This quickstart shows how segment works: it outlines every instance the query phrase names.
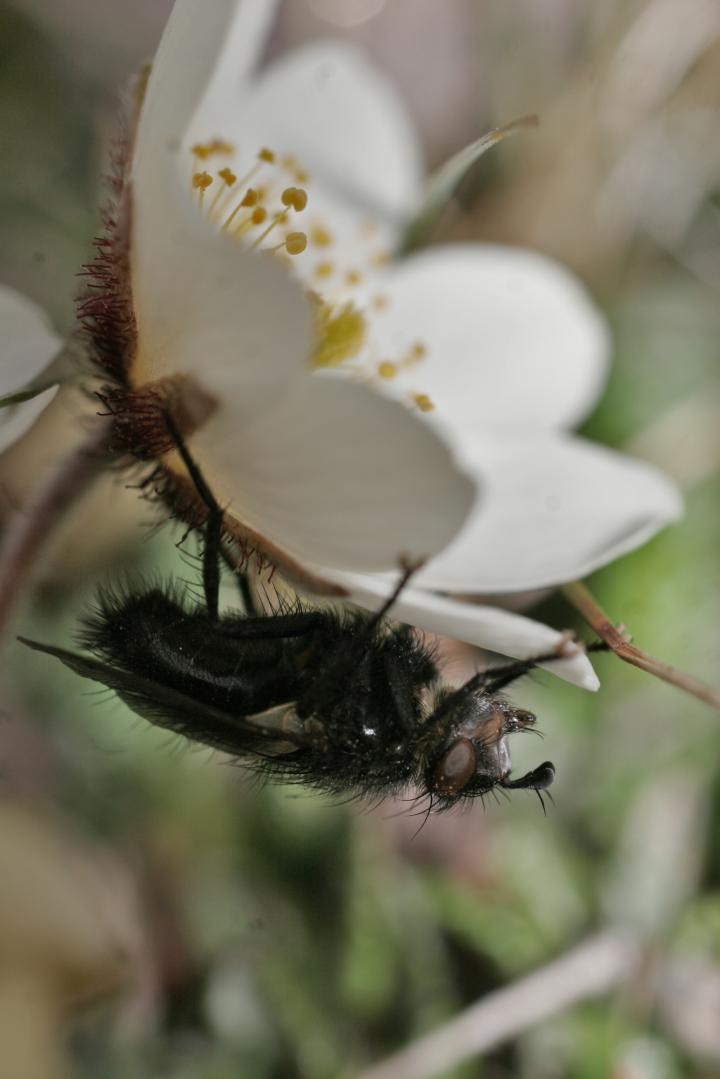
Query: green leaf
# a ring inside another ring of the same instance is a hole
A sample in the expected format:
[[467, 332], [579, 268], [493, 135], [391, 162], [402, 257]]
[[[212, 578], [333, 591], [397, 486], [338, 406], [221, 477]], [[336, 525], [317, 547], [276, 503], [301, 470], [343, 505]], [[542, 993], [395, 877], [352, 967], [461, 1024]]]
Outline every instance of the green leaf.
[[538, 124], [538, 118], [532, 115], [518, 119], [503, 127], [491, 130], [465, 147], [447, 161], [430, 177], [421, 207], [408, 226], [399, 253], [400, 257], [427, 244], [436, 225], [444, 211], [455, 196], [461, 184], [472, 171], [486, 151], [510, 135]]

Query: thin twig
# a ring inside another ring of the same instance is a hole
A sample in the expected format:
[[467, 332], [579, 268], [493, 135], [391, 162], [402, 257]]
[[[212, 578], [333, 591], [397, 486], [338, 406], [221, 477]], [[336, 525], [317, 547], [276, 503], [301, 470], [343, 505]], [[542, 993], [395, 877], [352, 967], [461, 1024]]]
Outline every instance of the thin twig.
[[563, 587], [563, 591], [567, 599], [578, 611], [588, 624], [620, 659], [651, 674], [708, 704], [715, 709], [720, 710], [720, 693], [694, 677], [651, 656], [625, 639], [596, 601], [586, 586], [581, 582], [574, 582]]
[[41, 551], [68, 509], [87, 491], [89, 485], [107, 463], [106, 447], [110, 426], [109, 420], [96, 422], [89, 436], [64, 457], [46, 481], [17, 513], [7, 527], [0, 550], [0, 641], [6, 631], [17, 601], [32, 572]]
[[601, 995], [626, 980], [638, 961], [639, 947], [632, 938], [615, 931], [606, 931], [588, 939], [557, 960], [509, 986], [487, 996], [447, 1023], [362, 1074], [358, 1079], [429, 1079], [445, 1072], [471, 1057], [491, 1049], [584, 1000]]

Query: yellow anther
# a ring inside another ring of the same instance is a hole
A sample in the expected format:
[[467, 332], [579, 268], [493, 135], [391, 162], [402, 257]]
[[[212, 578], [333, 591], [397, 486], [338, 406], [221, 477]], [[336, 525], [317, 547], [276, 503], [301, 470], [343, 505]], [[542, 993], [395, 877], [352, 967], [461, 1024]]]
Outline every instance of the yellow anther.
[[267, 210], [263, 207], [257, 206], [251, 215], [251, 220], [252, 224], [257, 225], [262, 224], [266, 220], [268, 215]]
[[312, 244], [319, 247], [327, 247], [332, 245], [333, 241], [332, 235], [322, 226], [316, 226], [311, 230], [310, 237]]
[[427, 355], [427, 348], [422, 342], [416, 342], [411, 347], [408, 358], [414, 361], [418, 361], [424, 359]]
[[282, 157], [281, 162], [282, 167], [288, 170], [293, 170], [296, 166], [296, 160], [294, 156], [290, 154], [287, 154]]
[[335, 367], [357, 355], [365, 344], [366, 324], [362, 315], [352, 304], [348, 304], [337, 311], [328, 305], [322, 303], [316, 311], [316, 346], [311, 357], [311, 366], [315, 368]]
[[218, 175], [228, 187], [232, 187], [237, 182], [237, 176], [230, 168], [226, 167], [218, 171]]
[[274, 218], [274, 223], [280, 225], [287, 224], [288, 220], [288, 214], [284, 211], [283, 211], [276, 214]]
[[264, 147], [258, 152], [258, 159], [264, 162], [270, 163], [274, 163], [276, 159], [276, 156], [274, 152]]
[[413, 401], [418, 408], [423, 412], [429, 412], [433, 410], [435, 406], [429, 396], [425, 394], [418, 393], [413, 395]]
[[288, 187], [281, 193], [281, 200], [283, 204], [288, 207], [292, 207], [297, 212], [301, 212], [305, 209], [308, 199], [307, 193], [302, 188], [294, 187]]
[[389, 361], [383, 361], [378, 365], [377, 372], [380, 378], [385, 379], [390, 379], [395, 378], [398, 372], [398, 368], [396, 364]]
[[206, 171], [201, 172], [197, 172], [193, 175], [192, 182], [194, 189], [199, 189], [202, 193], [213, 184], [213, 177]]
[[191, 152], [196, 159], [205, 160], [210, 156], [211, 150], [206, 144], [198, 143], [191, 146]]
[[295, 172], [295, 179], [298, 184], [304, 185], [308, 183], [310, 178], [308, 173], [305, 170], [299, 169]]
[[326, 279], [330, 277], [334, 274], [335, 270], [334, 264], [330, 262], [323, 262], [318, 264], [317, 264], [314, 271], [316, 276], [321, 279]]
[[289, 255], [298, 255], [305, 251], [307, 247], [307, 235], [303, 232], [290, 232], [283, 243]]
[[252, 188], [249, 188], [240, 203], [240, 207], [247, 207], [256, 206], [259, 200], [257, 191]]
[[231, 155], [235, 153], [235, 147], [227, 141], [220, 138], [215, 138], [208, 144], [207, 149], [209, 153]]
[[346, 275], [346, 284], [350, 286], [356, 286], [360, 284], [362, 280], [362, 275], [359, 271], [355, 270], [350, 270]]

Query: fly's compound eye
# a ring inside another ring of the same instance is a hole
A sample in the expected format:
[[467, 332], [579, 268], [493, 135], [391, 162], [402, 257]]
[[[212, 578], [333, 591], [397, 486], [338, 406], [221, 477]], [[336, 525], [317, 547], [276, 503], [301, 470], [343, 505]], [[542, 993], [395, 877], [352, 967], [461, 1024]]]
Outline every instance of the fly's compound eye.
[[432, 790], [440, 796], [451, 797], [461, 792], [474, 775], [477, 764], [477, 757], [475, 749], [471, 741], [466, 738], [459, 738], [449, 748], [439, 760], [432, 774]]

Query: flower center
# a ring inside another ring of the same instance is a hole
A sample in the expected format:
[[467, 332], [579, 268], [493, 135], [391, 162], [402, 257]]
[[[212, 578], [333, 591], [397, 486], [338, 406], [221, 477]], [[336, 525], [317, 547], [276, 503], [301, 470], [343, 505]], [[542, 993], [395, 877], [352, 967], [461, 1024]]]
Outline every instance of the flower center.
[[[382, 293], [366, 298], [361, 308], [355, 295], [365, 281], [364, 265], [371, 274], [390, 261], [390, 254], [377, 245], [377, 227], [373, 221], [363, 222], [353, 242], [364, 256], [359, 265], [345, 267], [332, 255], [338, 244], [332, 229], [309, 208], [310, 177], [292, 155], [280, 156], [263, 146], [247, 169], [235, 171], [236, 146], [221, 137], [191, 146], [192, 160], [191, 186], [200, 207], [213, 224], [251, 250], [281, 258], [291, 264], [297, 258], [296, 267], [307, 285], [315, 305], [315, 344], [308, 360], [312, 369], [341, 368], [362, 381], [385, 384], [423, 360], [427, 351], [421, 341], [410, 345], [403, 356], [385, 358], [372, 347], [371, 316], [386, 309], [390, 300]], [[428, 394], [414, 392], [406, 396], [407, 404], [422, 411], [431, 411], [434, 406]], [[309, 223], [301, 230], [293, 227], [295, 218], [305, 214]], [[217, 169], [218, 159], [226, 161]]]

